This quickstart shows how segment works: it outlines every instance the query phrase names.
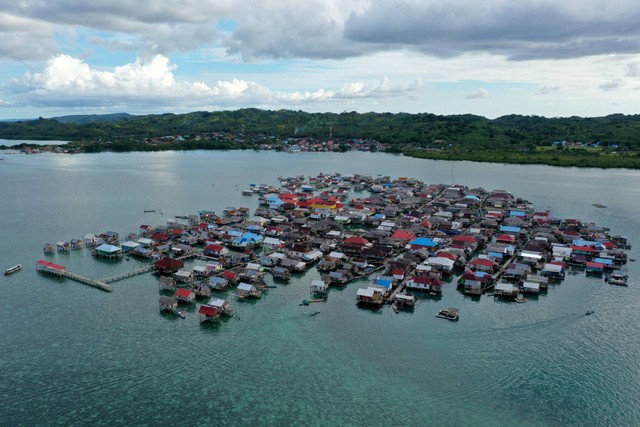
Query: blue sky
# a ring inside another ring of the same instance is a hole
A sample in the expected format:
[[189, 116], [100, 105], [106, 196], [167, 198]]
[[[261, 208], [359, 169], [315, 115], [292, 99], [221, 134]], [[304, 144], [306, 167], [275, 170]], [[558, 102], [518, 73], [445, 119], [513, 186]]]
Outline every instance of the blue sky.
[[232, 109], [248, 107], [318, 111], [428, 112], [438, 114], [473, 114], [495, 117], [511, 113], [548, 116], [599, 116], [614, 113], [637, 114], [640, 103], [640, 2], [633, 0], [530, 0], [525, 2], [508, 0], [291, 0], [167, 0], [138, 3], [127, 0], [58, 0], [51, 2], [24, 0], [0, 3], [0, 119], [79, 114], [126, 112], [137, 114]]

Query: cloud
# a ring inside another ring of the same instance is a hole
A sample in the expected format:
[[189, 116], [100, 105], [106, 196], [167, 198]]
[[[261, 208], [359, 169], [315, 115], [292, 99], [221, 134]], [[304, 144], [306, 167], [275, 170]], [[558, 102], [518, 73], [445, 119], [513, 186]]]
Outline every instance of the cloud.
[[640, 62], [633, 62], [635, 63], [630, 63], [625, 66], [626, 72], [626, 76], [631, 77], [640, 77]]
[[376, 50], [357, 41], [344, 39], [345, 24], [351, 14], [363, 12], [367, 2], [362, 0], [281, 0], [273, 2], [257, 2], [246, 0], [243, 12], [232, 17], [236, 23], [236, 28], [224, 42], [228, 47], [230, 53], [240, 53], [246, 60], [258, 57], [291, 58], [337, 58], [342, 59], [366, 54]]
[[622, 82], [621, 81], [616, 79], [617, 80], [611, 80], [604, 83], [599, 86], [599, 90], [600, 89], [604, 91], [610, 91], [618, 89], [622, 86]]
[[[22, 19], [21, 32], [13, 33], [7, 25], [0, 25], [0, 41], [9, 39], [31, 48], [21, 51], [10, 47], [0, 47], [6, 56], [17, 59], [21, 56], [36, 57], [39, 43], [44, 43], [43, 51], [53, 51], [54, 39], [53, 31], [64, 31], [77, 27], [98, 33], [97, 42], [137, 50], [145, 54], [182, 52], [194, 49], [224, 46], [230, 54], [238, 54], [247, 60], [266, 57], [287, 58], [341, 59], [394, 50], [413, 50], [427, 55], [448, 58], [471, 52], [486, 52], [516, 60], [572, 58], [611, 53], [640, 53], [640, 2], [629, 0], [529, 0], [525, 2], [509, 0], [458, 0], [445, 2], [441, 0], [291, 0], [266, 1], [244, 0], [163, 0], [132, 7], [131, 0], [58, 0], [54, 1], [22, 0], [3, 4], [5, 18]], [[216, 29], [221, 21], [234, 24], [221, 32]]]
[[547, 94], [556, 93], [560, 91], [560, 87], [558, 86], [547, 85], [543, 85], [538, 92], [538, 94], [542, 94], [543, 95]]
[[55, 44], [53, 40], [53, 32], [52, 27], [48, 22], [23, 17], [7, 13], [0, 12], [0, 59], [6, 59], [22, 61], [34, 59], [41, 59], [49, 56], [56, 51]]
[[23, 0], [6, 6], [14, 13], [34, 18], [67, 25], [80, 25], [91, 28], [124, 32], [139, 29], [142, 25], [173, 24], [186, 23], [193, 24], [204, 23], [223, 16], [227, 16], [233, 13], [236, 1], [230, 0], [169, 0], [146, 2], [142, 5], [136, 6], [132, 4], [130, 0], [111, 0], [107, 2], [100, 0], [59, 0], [53, 1]]
[[67, 55], [59, 55], [49, 61], [41, 72], [26, 74], [24, 78], [13, 82], [14, 94], [25, 103], [46, 106], [115, 106], [123, 104], [144, 105], [217, 106], [276, 105], [282, 106], [304, 102], [339, 100], [362, 98], [378, 98], [402, 96], [413, 96], [423, 85], [420, 80], [407, 83], [392, 82], [386, 77], [375, 83], [356, 82], [347, 84], [336, 90], [294, 91], [290, 92], [274, 91], [258, 83], [241, 79], [221, 80], [212, 85], [201, 82], [177, 81], [174, 75], [175, 65], [171, 64], [168, 58], [158, 54], [146, 60], [139, 58], [135, 61], [109, 70], [99, 70], [92, 68], [81, 60]]
[[491, 93], [485, 89], [484, 88], [480, 88], [475, 92], [469, 94], [465, 96], [465, 99], [489, 99], [493, 97]]
[[[25, 0], [5, 5], [14, 15], [41, 22], [46, 22], [51, 27], [61, 32], [69, 31], [70, 27], [96, 31], [102, 35], [93, 39], [101, 44], [110, 44], [121, 48], [125, 45], [131, 49], [147, 54], [162, 53], [166, 54], [194, 49], [215, 43], [218, 36], [215, 26], [216, 21], [232, 14], [234, 7], [234, 0], [168, 0], [147, 2], [139, 5], [133, 5], [130, 0], [62, 0], [50, 1]], [[49, 42], [53, 43], [53, 35], [49, 34]], [[126, 43], [121, 43], [120, 39], [126, 39]]]
[[640, 3], [626, 0], [593, 0], [560, 2], [553, 0], [533, 0], [525, 2], [514, 2], [510, 0], [494, 0], [490, 1], [464, 0], [445, 2], [434, 0], [371, 0], [370, 5], [363, 13], [352, 14], [345, 24], [345, 37], [349, 40], [372, 45], [380, 44], [401, 47], [412, 47], [430, 55], [445, 57], [456, 56], [468, 51], [483, 51], [506, 56], [512, 59], [557, 58], [576, 57], [616, 52], [639, 52], [640, 27], [636, 24], [640, 19]]
[[409, 83], [391, 83], [387, 77], [374, 84], [367, 84], [360, 82], [351, 83], [344, 85], [341, 89], [336, 92], [336, 98], [348, 98], [371, 97], [384, 97], [390, 95], [412, 93], [420, 89], [424, 86], [422, 81], [419, 79]]

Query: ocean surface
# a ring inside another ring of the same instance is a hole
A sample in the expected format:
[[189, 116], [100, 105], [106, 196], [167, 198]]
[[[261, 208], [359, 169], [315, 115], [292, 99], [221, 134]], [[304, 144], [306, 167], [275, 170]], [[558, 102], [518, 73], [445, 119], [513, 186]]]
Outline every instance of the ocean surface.
[[[158, 284], [150, 273], [113, 283], [114, 292], [106, 293], [72, 281], [37, 274], [33, 262], [43, 258], [42, 245], [112, 230], [125, 236], [143, 224], [164, 224], [167, 219], [205, 209], [220, 211], [227, 206], [257, 207], [257, 198], [240, 195], [250, 183], [277, 184], [277, 176], [332, 172], [415, 177], [429, 183], [455, 183], [509, 191], [557, 217], [576, 218], [610, 227], [612, 234], [627, 235], [633, 247], [628, 256], [640, 258], [640, 171], [564, 168], [421, 160], [380, 153], [285, 153], [244, 151], [222, 152], [190, 152], [9, 156], [0, 161], [0, 268], [23, 263], [23, 271], [0, 279], [0, 426], [161, 425], [334, 425], [613, 426], [640, 426], [640, 263], [629, 263], [630, 287], [616, 287], [577, 272], [525, 304], [505, 303], [487, 295], [475, 300], [459, 294], [452, 282], [445, 285], [441, 300], [421, 298], [413, 312], [394, 313], [388, 306], [378, 311], [357, 308], [354, 301], [359, 282], [331, 291], [325, 304], [298, 306], [309, 294], [309, 283], [319, 275], [315, 270], [282, 284], [256, 302], [232, 302], [241, 320], [230, 319], [218, 325], [200, 326], [195, 309], [186, 309], [186, 320], [158, 313]], [[84, 250], [45, 257], [78, 273], [100, 278], [141, 266], [138, 261], [98, 262]], [[456, 323], [434, 318], [439, 308], [460, 307], [461, 319]], [[584, 316], [586, 309], [596, 309], [594, 316]]]

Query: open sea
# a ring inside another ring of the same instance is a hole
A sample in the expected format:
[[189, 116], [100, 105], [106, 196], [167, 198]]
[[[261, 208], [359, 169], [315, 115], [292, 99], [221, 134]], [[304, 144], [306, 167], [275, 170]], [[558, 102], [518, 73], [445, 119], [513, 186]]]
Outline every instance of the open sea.
[[[387, 426], [410, 425], [449, 426], [640, 426], [640, 263], [628, 263], [629, 287], [615, 287], [577, 271], [525, 304], [505, 303], [486, 295], [476, 300], [463, 295], [448, 282], [440, 300], [420, 298], [413, 312], [394, 313], [388, 306], [376, 311], [355, 307], [356, 290], [367, 280], [330, 291], [327, 303], [305, 307], [298, 304], [309, 295], [309, 283], [319, 274], [314, 270], [278, 286], [256, 302], [231, 302], [240, 318], [201, 327], [194, 307], [186, 310], [186, 320], [158, 313], [158, 279], [148, 274], [113, 283], [114, 292], [106, 293], [72, 281], [37, 274], [34, 261], [43, 258], [95, 279], [141, 267], [139, 260], [112, 262], [95, 260], [86, 249], [44, 257], [42, 245], [112, 230], [124, 237], [142, 224], [164, 224], [171, 217], [231, 206], [257, 208], [257, 196], [243, 196], [240, 191], [252, 183], [278, 184], [277, 177], [335, 172], [414, 177], [433, 184], [453, 182], [488, 189], [504, 189], [532, 202], [538, 211], [549, 209], [554, 217], [577, 218], [609, 227], [612, 234], [627, 235], [633, 247], [628, 257], [640, 259], [640, 171], [565, 168], [422, 160], [381, 153], [288, 153], [241, 151], [193, 151], [189, 152], [14, 155], [4, 153], [0, 162], [0, 269], [21, 263], [23, 271], [0, 278], [0, 426], [170, 425], [260, 425]], [[439, 308], [460, 307], [460, 321], [448, 322], [434, 317]], [[586, 309], [596, 309], [594, 316], [584, 316]]]

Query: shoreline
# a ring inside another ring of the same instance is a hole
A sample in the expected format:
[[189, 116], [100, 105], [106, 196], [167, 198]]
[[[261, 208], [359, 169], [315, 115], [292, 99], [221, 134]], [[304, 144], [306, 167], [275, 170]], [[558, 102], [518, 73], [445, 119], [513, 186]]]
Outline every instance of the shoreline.
[[[523, 165], [535, 165], [568, 168], [625, 169], [635, 170], [640, 169], [640, 153], [626, 153], [626, 155], [607, 156], [596, 156], [566, 155], [560, 156], [556, 153], [543, 159], [540, 153], [527, 155], [526, 153], [516, 153], [508, 151], [486, 151], [478, 153], [465, 152], [456, 154], [440, 151], [429, 151], [417, 149], [410, 149], [402, 152], [388, 151], [383, 151], [379, 153], [402, 155], [410, 158], [443, 161], [464, 162], [464, 161], [495, 164]], [[215, 148], [205, 145], [200, 147], [154, 146], [141, 145], [135, 149], [120, 150], [116, 147], [105, 147], [99, 150], [84, 150], [75, 143], [55, 144], [48, 145], [44, 144], [31, 144], [23, 143], [12, 146], [0, 146], [0, 150], [13, 150], [18, 152], [9, 154], [40, 154], [45, 153], [68, 154], [127, 153], [163, 152], [176, 151], [266, 151], [300, 153], [325, 153], [329, 152], [340, 153], [344, 152], [336, 150], [326, 151], [317, 151], [305, 150], [292, 152], [283, 150], [259, 148], [247, 146], [237, 147], [220, 146]], [[349, 150], [345, 152], [354, 151], [368, 152], [365, 150]]]

